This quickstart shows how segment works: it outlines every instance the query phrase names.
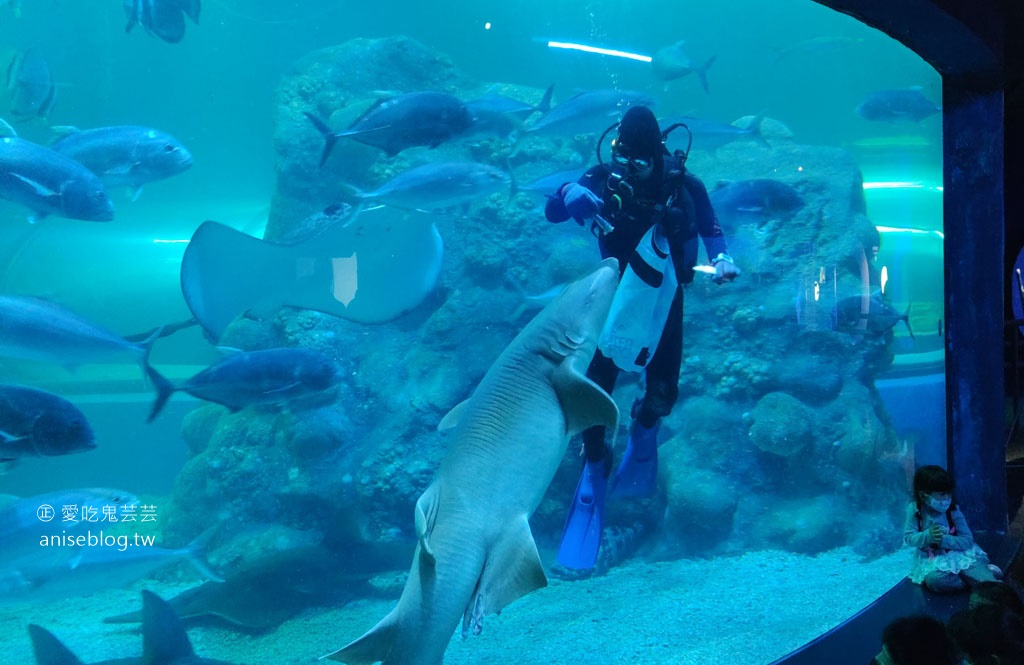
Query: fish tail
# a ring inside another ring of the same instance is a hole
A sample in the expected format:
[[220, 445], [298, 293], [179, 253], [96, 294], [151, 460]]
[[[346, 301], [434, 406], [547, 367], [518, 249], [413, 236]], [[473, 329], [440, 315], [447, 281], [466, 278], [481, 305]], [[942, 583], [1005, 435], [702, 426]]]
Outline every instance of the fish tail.
[[321, 168], [327, 160], [331, 151], [339, 137], [338, 133], [332, 131], [326, 123], [315, 115], [309, 112], [304, 112], [304, 114], [313, 124], [316, 128], [324, 137], [325, 143], [318, 168]]
[[150, 365], [146, 362], [145, 367], [146, 375], [153, 384], [156, 390], [157, 394], [149, 416], [146, 423], [152, 422], [159, 414], [163, 409], [170, 398], [177, 389], [170, 381]]
[[909, 319], [909, 315], [911, 304], [912, 303], [908, 303], [907, 307], [901, 317], [901, 319], [905, 324], [907, 328], [909, 334], [912, 340], [916, 339], [915, 338], [911, 327]]
[[505, 160], [505, 166], [510, 178], [510, 187], [508, 200], [510, 201], [517, 194], [519, 190], [516, 178], [510, 161], [507, 157]]
[[553, 82], [546, 90], [540, 102], [534, 107], [534, 111], [543, 115], [549, 112], [554, 86]]
[[754, 139], [770, 149], [771, 145], [767, 140], [762, 133], [761, 127], [765, 117], [762, 112], [754, 117], [749, 124], [748, 128], [751, 132]]
[[703, 88], [707, 94], [710, 94], [709, 86], [706, 73], [717, 57], [717, 54], [710, 57], [703, 66], [695, 69]]

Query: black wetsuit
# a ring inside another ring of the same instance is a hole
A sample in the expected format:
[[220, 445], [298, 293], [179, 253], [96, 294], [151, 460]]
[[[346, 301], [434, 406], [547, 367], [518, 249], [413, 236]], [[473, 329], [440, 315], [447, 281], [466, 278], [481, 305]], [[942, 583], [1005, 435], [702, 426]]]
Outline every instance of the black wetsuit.
[[[665, 176], [665, 168], [672, 168], [677, 159], [666, 156], [663, 164], [644, 182], [634, 183], [634, 191], [618, 186], [610, 168], [604, 165], [593, 166], [577, 181], [605, 201], [600, 214], [615, 228], [599, 237], [599, 247], [603, 258], [614, 257], [619, 260], [621, 277], [640, 240], [654, 223], [660, 223], [668, 242], [679, 285], [675, 294], [660, 341], [646, 368], [646, 387], [644, 395], [633, 415], [642, 427], [650, 428], [671, 412], [677, 398], [682, 354], [683, 330], [683, 285], [692, 282], [697, 255], [697, 236], [702, 238], [709, 258], [726, 252], [726, 244], [705, 187], [698, 178], [677, 167]], [[587, 461], [606, 460], [606, 474], [611, 469], [611, 447], [605, 443], [605, 428], [595, 426], [582, 432]], [[613, 361], [597, 350], [586, 375], [611, 394], [620, 371]], [[559, 223], [571, 218], [560, 195], [548, 199], [545, 214], [550, 222]]]

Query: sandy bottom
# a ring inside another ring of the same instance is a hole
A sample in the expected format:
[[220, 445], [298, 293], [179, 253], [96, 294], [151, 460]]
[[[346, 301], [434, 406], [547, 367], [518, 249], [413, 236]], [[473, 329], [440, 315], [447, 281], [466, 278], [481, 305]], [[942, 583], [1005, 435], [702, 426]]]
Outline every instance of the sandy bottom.
[[[752, 552], [738, 557], [652, 563], [628, 562], [600, 577], [577, 581], [551, 580], [550, 586], [518, 600], [500, 615], [486, 618], [482, 635], [464, 640], [455, 635], [448, 650], [445, 665], [496, 663], [575, 665], [581, 654], [600, 655], [599, 663], [730, 665], [737, 663], [769, 663], [795, 649], [856, 613], [899, 581], [909, 568], [909, 555], [902, 551], [863, 565], [850, 550], [840, 549], [812, 557], [773, 551]], [[137, 587], [44, 605], [0, 606], [0, 662], [31, 665], [34, 661], [25, 625], [36, 622], [54, 633], [85, 663], [141, 655], [141, 637], [131, 625], [101, 624], [102, 617], [138, 608], [141, 602], [137, 591], [145, 586], [167, 598], [184, 587], [140, 583]], [[198, 655], [244, 665], [307, 665], [361, 635], [393, 606], [394, 600], [360, 600], [335, 609], [310, 609], [271, 632], [252, 636], [217, 627], [190, 627], [189, 634]]]

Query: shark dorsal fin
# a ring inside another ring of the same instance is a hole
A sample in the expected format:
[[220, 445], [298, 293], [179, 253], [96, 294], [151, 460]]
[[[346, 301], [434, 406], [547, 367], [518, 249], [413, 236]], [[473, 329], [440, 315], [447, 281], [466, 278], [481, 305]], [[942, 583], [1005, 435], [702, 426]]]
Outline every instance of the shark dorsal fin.
[[29, 624], [28, 629], [32, 643], [37, 665], [84, 665], [58, 638], [44, 628], [34, 624]]
[[195, 653], [180, 620], [170, 605], [154, 593], [143, 589], [143, 651], [142, 662], [148, 665], [168, 665], [194, 658]]

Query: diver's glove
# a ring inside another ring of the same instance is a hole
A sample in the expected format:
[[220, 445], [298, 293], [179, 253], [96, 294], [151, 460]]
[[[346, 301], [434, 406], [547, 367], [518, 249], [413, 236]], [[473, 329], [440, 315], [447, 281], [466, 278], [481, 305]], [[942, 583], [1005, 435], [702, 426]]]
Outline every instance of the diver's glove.
[[720, 253], [710, 261], [715, 270], [715, 274], [711, 276], [711, 280], [717, 284], [721, 284], [727, 281], [731, 282], [733, 280], [741, 274], [741, 270], [734, 264], [732, 259], [728, 254]]
[[585, 187], [577, 183], [568, 183], [561, 188], [561, 196], [567, 212], [579, 224], [583, 226], [586, 220], [593, 218], [600, 211], [603, 201], [595, 194]]

